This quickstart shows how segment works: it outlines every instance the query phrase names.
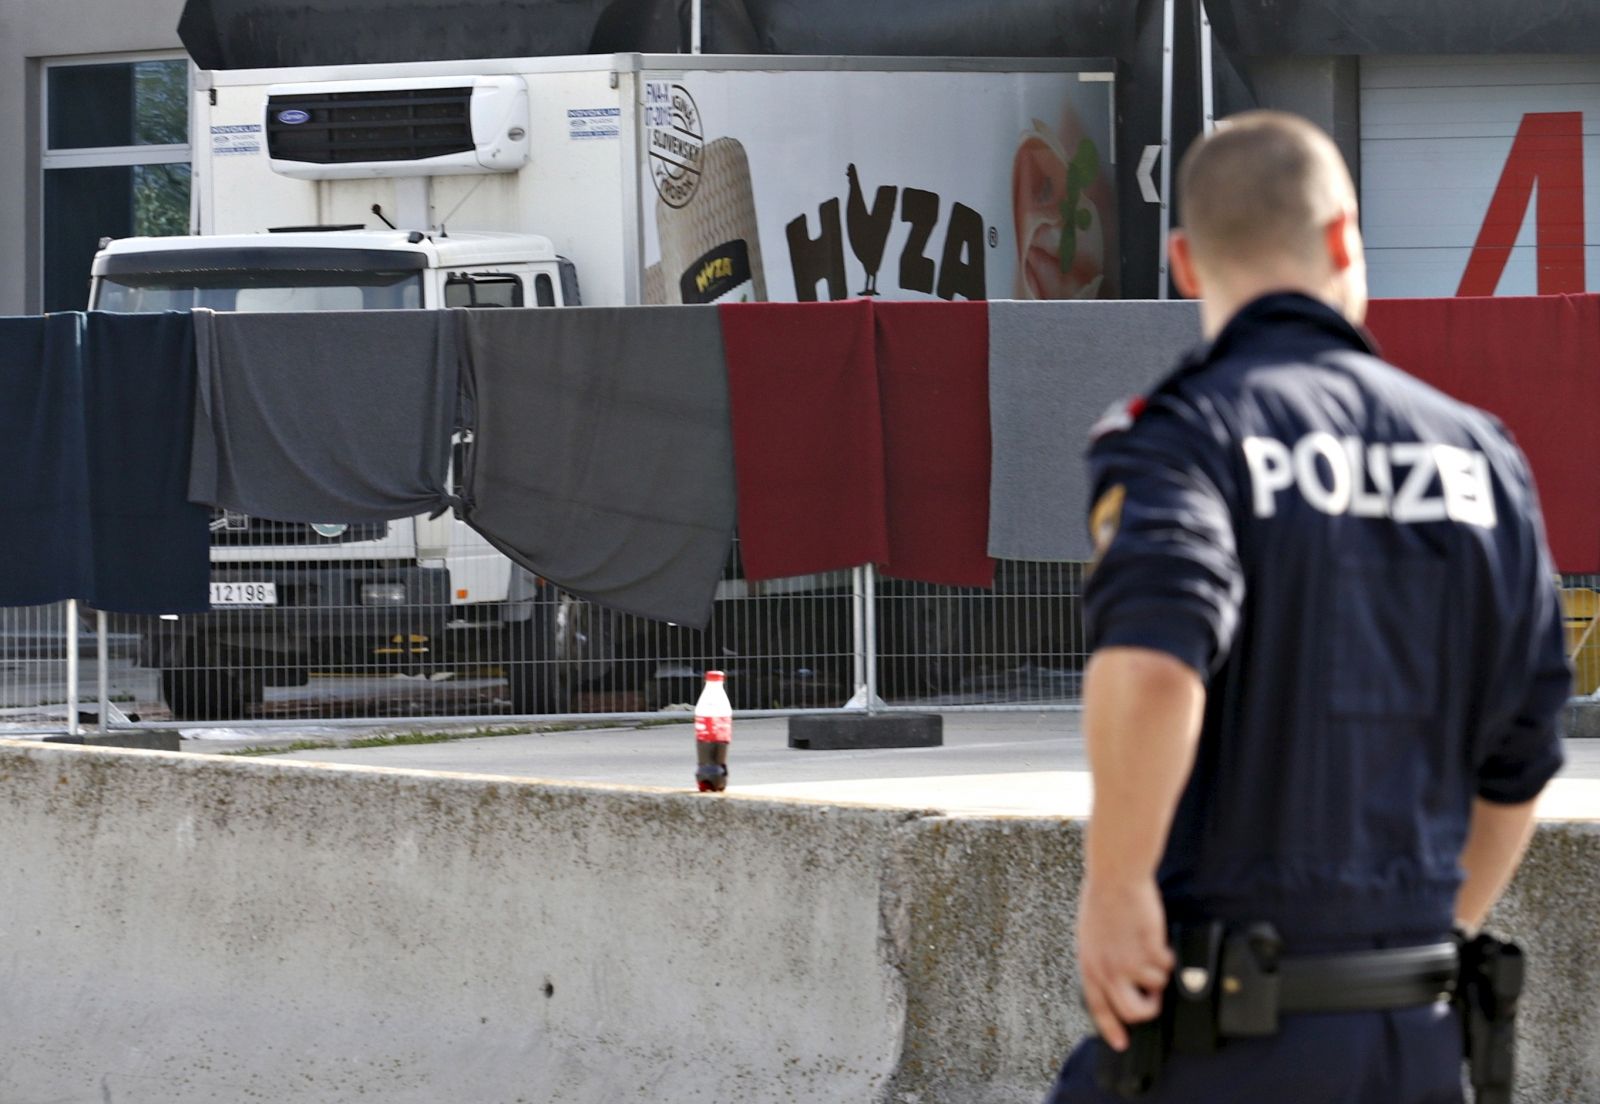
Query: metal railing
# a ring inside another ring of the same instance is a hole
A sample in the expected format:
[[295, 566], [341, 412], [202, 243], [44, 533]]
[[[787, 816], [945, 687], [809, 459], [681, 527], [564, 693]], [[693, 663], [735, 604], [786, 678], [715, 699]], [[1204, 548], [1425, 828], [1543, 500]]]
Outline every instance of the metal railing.
[[1567, 653], [1573, 667], [1574, 694], [1585, 697], [1600, 694], [1600, 575], [1563, 575], [1562, 594]]
[[[637, 719], [691, 709], [706, 670], [723, 669], [736, 710], [746, 715], [842, 710], [1047, 710], [1077, 707], [1087, 652], [1081, 616], [1083, 564], [1001, 562], [993, 590], [931, 586], [883, 578], [869, 569], [760, 583], [729, 577], [708, 628], [696, 630], [607, 611], [549, 587], [517, 600], [479, 606], [342, 602], [305, 606], [261, 606], [219, 609], [196, 618], [136, 618], [81, 609], [74, 603], [0, 610], [0, 735], [75, 734], [138, 727], [222, 729], [607, 716]], [[1562, 578], [1568, 637], [1582, 695], [1600, 683], [1600, 575]], [[344, 561], [337, 581], [361, 594]]]
[[0, 736], [78, 735], [81, 730], [130, 723], [124, 710], [134, 708], [134, 702], [157, 697], [157, 673], [136, 668], [137, 636], [124, 632], [112, 632], [110, 620], [71, 601], [41, 606], [0, 608]]
[[478, 604], [382, 601], [400, 593], [384, 576], [386, 560], [372, 559], [290, 574], [241, 562], [215, 564], [213, 583], [273, 587], [218, 596], [247, 603], [192, 617], [134, 617], [79, 611], [74, 604], [0, 611], [0, 734], [77, 731], [75, 726], [220, 728], [577, 716], [643, 717], [692, 708], [707, 669], [724, 669], [735, 708], [746, 714], [845, 709], [1067, 707], [1075, 703], [1084, 650], [1076, 611], [1082, 571], [1072, 564], [1002, 564], [995, 591], [943, 588], [880, 578], [869, 569], [762, 582], [740, 579], [733, 560], [708, 627], [696, 630], [609, 611], [546, 586], [511, 601]]

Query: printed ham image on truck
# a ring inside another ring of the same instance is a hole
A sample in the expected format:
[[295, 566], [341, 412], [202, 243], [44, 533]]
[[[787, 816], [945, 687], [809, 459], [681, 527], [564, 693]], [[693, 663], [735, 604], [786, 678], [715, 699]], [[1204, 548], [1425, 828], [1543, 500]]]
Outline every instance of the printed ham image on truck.
[[[1112, 68], [1098, 62], [615, 55], [199, 71], [193, 93], [192, 236], [107, 240], [93, 261], [90, 308], [98, 311], [349, 312], [836, 300], [1115, 298], [1120, 291]], [[612, 615], [546, 585], [449, 512], [381, 522], [309, 524], [219, 509], [212, 520], [212, 614], [142, 621], [141, 664], [162, 669], [161, 693], [176, 719], [244, 717], [261, 709], [267, 686], [303, 686], [314, 672], [343, 667], [452, 680], [461, 692], [449, 711], [566, 712], [585, 686], [628, 690], [698, 675], [673, 657], [715, 654], [739, 707], [807, 703], [807, 689], [774, 690], [774, 680], [827, 680], [830, 662], [850, 663], [848, 610], [797, 640], [781, 614], [757, 620], [728, 613], [750, 597], [849, 598], [848, 572], [753, 584], [730, 562], [710, 637]], [[472, 435], [456, 434], [455, 479], [471, 461]], [[673, 687], [611, 705], [684, 700]], [[756, 669], [781, 654], [792, 670]], [[914, 661], [920, 645], [910, 637], [899, 650]]]

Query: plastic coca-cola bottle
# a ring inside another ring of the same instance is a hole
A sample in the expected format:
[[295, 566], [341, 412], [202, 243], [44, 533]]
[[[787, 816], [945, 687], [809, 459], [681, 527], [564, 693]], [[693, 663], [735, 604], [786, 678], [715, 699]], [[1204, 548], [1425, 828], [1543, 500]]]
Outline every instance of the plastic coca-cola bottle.
[[724, 686], [724, 672], [707, 670], [704, 688], [696, 704], [694, 718], [698, 765], [695, 776], [699, 792], [723, 792], [727, 784], [727, 755], [732, 729], [732, 707]]

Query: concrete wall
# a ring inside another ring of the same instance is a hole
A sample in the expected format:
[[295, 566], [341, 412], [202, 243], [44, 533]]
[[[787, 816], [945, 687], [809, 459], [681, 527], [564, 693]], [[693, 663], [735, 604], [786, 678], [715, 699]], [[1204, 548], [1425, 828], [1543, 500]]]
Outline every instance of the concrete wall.
[[26, 313], [39, 309], [40, 265], [38, 227], [41, 198], [39, 172], [40, 61], [69, 56], [181, 50], [176, 28], [184, 0], [0, 0], [0, 151], [0, 256], [7, 260], [0, 268], [0, 314]]
[[[1061, 820], [991, 819], [278, 762], [0, 743], [0, 1053], [0, 1099], [13, 1104], [174, 1104], [257, 1099], [287, 1102], [739, 1101], [1036, 1104], [1066, 1048], [1086, 1028], [1072, 976], [1071, 924], [1081, 860], [1079, 825]], [[1523, 1054], [1524, 1102], [1600, 1098], [1600, 834], [1590, 825], [1546, 827], [1503, 917], [1536, 957]]]

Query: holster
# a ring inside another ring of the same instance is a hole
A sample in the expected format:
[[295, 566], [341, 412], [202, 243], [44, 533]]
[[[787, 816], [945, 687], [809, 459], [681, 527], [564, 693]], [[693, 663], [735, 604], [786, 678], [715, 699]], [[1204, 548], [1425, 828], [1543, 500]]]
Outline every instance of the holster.
[[1458, 935], [1460, 954], [1460, 974], [1454, 999], [1462, 1024], [1464, 1053], [1477, 1104], [1511, 1104], [1515, 1058], [1515, 1016], [1524, 981], [1525, 963], [1520, 946], [1481, 932], [1470, 940]]
[[1255, 924], [1231, 930], [1219, 921], [1173, 927], [1169, 937], [1176, 962], [1157, 1019], [1130, 1028], [1130, 1046], [1121, 1053], [1105, 1050], [1096, 1076], [1101, 1088], [1133, 1101], [1151, 1091], [1161, 1076], [1168, 1054], [1206, 1055], [1215, 1052], [1221, 1038], [1275, 1034], [1278, 1028], [1278, 993], [1276, 967], [1282, 944], [1271, 924]]
[[1162, 1014], [1152, 1021], [1129, 1026], [1129, 1047], [1120, 1053], [1104, 1047], [1096, 1073], [1097, 1083], [1101, 1089], [1128, 1100], [1136, 1100], [1153, 1090], [1163, 1071], [1167, 1054], [1170, 1050], [1171, 1017], [1167, 1011], [1169, 1002], [1164, 1001]]

